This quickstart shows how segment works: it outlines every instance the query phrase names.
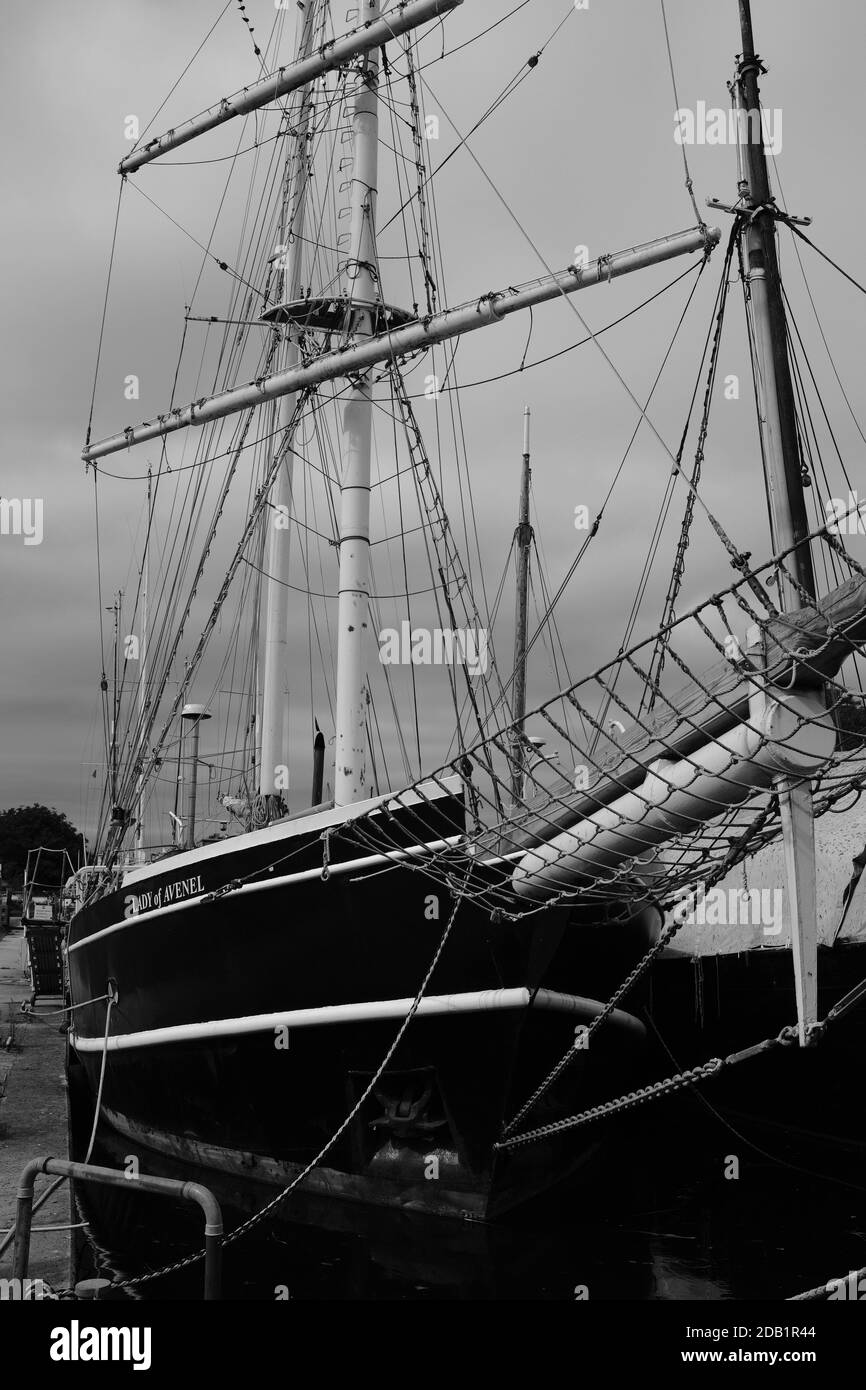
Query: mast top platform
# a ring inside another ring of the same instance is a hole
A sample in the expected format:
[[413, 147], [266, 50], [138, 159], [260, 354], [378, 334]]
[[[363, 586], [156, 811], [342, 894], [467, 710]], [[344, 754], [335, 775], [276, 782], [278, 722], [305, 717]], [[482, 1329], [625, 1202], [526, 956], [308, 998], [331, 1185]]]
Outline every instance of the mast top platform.
[[366, 322], [373, 321], [374, 327], [367, 332], [382, 334], [416, 321], [418, 314], [380, 302], [332, 295], [303, 297], [272, 306], [260, 316], [262, 322], [292, 324], [302, 330], [313, 330], [329, 333], [347, 332], [351, 335], [355, 318], [361, 314], [366, 315]]

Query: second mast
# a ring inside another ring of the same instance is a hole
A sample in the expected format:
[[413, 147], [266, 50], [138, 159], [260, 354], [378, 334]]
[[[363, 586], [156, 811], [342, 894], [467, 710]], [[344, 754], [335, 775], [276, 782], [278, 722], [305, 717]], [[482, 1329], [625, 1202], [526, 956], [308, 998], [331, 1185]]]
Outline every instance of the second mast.
[[[336, 805], [349, 805], [370, 795], [366, 783], [366, 684], [364, 676], [364, 646], [369, 627], [372, 386], [369, 370], [355, 377], [343, 412], [343, 472], [341, 487], [339, 593], [337, 651], [336, 745], [334, 794]], [[378, 176], [378, 50], [372, 50], [363, 58], [353, 116], [354, 157], [351, 197], [350, 249], [344, 272], [348, 326], [360, 342], [373, 335], [376, 302], [380, 299], [375, 225]], [[365, 23], [372, 23], [379, 19], [380, 0], [366, 0], [361, 9]]]

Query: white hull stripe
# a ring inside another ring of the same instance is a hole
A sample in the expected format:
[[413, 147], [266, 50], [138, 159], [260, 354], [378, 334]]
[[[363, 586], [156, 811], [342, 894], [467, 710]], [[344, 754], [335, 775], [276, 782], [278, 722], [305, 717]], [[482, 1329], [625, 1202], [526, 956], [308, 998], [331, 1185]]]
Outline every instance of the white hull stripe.
[[[179, 902], [132, 915], [70, 944], [67, 949], [69, 953], [82, 949], [107, 936], [135, 925], [213, 901], [216, 892], [218, 901], [281, 887], [288, 884], [322, 879], [323, 868], [317, 868], [255, 881], [225, 893], [214, 890], [187, 898]], [[329, 864], [328, 871], [329, 878], [364, 869], [381, 866], [409, 857], [420, 856], [451, 847], [461, 842], [462, 835], [385, 853]]]
[[[108, 1037], [107, 1051], [114, 1051], [268, 1032], [284, 1027], [299, 1028], [405, 1018], [414, 1000], [401, 999], [355, 1003], [285, 1011], [170, 1026]], [[525, 1009], [531, 1004], [534, 1009], [576, 1014], [588, 1020], [600, 1013], [603, 1006], [595, 1000], [541, 989], [534, 994], [524, 986], [435, 996], [422, 999], [417, 1010], [417, 1016], [435, 1016]], [[105, 1044], [103, 1036], [85, 1037], [75, 1034], [70, 1040], [77, 1053], [101, 1052]], [[643, 1036], [643, 1025], [630, 1015], [615, 1009], [610, 1020]]]

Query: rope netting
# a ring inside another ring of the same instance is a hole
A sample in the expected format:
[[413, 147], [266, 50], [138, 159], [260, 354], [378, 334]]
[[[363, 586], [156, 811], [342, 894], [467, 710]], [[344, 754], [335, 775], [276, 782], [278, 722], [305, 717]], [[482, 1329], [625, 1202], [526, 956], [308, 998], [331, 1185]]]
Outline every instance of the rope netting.
[[[812, 784], [814, 814], [819, 817], [866, 783], [866, 759], [856, 717], [864, 699], [845, 685], [845, 667], [866, 641], [866, 573], [825, 529], [810, 539], [830, 547], [851, 570], [851, 577], [825, 597], [812, 601], [800, 590], [804, 607], [785, 613], [778, 596], [797, 592], [793, 548], [753, 570], [743, 560], [737, 581], [527, 714], [520, 723], [503, 725], [425, 778], [329, 833], [346, 852], [374, 853], [417, 872], [498, 916], [517, 919], [559, 902], [632, 912], [650, 901], [663, 906], [698, 881], [709, 887], [780, 834], [779, 790], [807, 780]], [[653, 681], [659, 651], [664, 651], [667, 689]], [[407, 827], [424, 851], [405, 855]]]

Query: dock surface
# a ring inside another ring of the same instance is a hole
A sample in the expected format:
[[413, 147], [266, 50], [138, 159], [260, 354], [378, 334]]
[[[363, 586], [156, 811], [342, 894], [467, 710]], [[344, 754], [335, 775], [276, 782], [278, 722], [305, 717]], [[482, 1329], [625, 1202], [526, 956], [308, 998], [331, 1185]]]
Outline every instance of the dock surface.
[[[13, 927], [0, 936], [0, 1151], [0, 1240], [14, 1224], [18, 1181], [27, 1161], [40, 1156], [68, 1158], [67, 1106], [64, 1020], [59, 999], [37, 1000], [33, 1014], [21, 1014], [20, 1005], [30, 999], [31, 991], [23, 929]], [[42, 1279], [53, 1288], [70, 1285], [70, 1231], [42, 1231], [45, 1226], [67, 1226], [72, 1221], [69, 1183], [64, 1183], [34, 1215], [28, 1278]], [[0, 1257], [0, 1278], [11, 1278], [12, 1245]], [[40, 1176], [35, 1187], [37, 1200], [51, 1180]]]

